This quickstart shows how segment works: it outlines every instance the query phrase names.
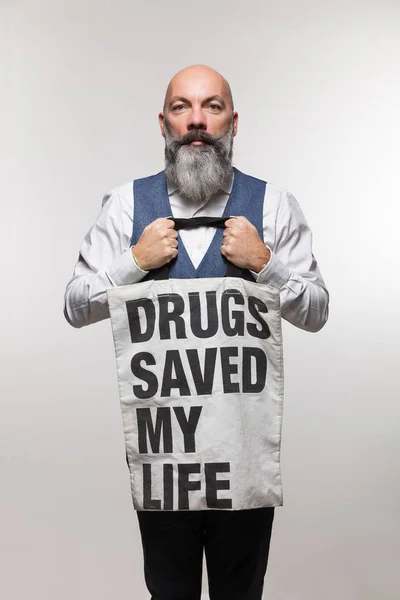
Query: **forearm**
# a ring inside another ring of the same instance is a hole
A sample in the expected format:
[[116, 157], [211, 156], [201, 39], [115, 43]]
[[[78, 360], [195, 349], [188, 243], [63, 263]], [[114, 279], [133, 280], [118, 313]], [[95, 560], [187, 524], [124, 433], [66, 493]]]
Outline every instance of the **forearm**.
[[329, 308], [329, 296], [323, 280], [315, 264], [311, 272], [304, 274], [297, 273], [282, 263], [275, 254], [271, 253], [269, 264], [258, 275], [257, 282], [267, 284], [278, 289], [280, 294], [281, 310], [282, 317], [293, 325], [310, 332], [318, 332], [327, 321]]
[[64, 314], [67, 321], [74, 327], [78, 328], [109, 318], [109, 313], [107, 301], [107, 289], [123, 285], [127, 285], [140, 282], [147, 272], [139, 269], [132, 258], [131, 250], [129, 249], [108, 267], [94, 272], [85, 262], [82, 256], [76, 266], [73, 277], [67, 285], [64, 303]]
[[310, 332], [317, 332], [324, 326], [328, 318], [329, 310], [329, 296], [327, 290], [319, 285], [298, 275], [293, 273], [288, 281], [280, 291], [281, 309], [282, 317], [293, 325]]

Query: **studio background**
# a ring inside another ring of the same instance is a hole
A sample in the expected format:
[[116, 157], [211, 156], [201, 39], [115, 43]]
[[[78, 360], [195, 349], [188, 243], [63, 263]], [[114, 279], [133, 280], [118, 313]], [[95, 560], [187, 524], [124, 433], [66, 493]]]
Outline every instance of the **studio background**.
[[399, 351], [398, 201], [400, 81], [400, 4], [395, 0], [299, 0], [228, 2], [189, 2], [77, 0], [1, 1], [2, 106], [1, 302], [0, 539], [0, 596], [6, 600], [109, 600], [113, 598], [147, 599], [142, 572], [142, 554], [136, 518], [131, 502], [110, 325], [108, 321], [75, 331], [62, 316], [64, 288], [71, 275], [81, 241], [98, 214], [104, 193], [122, 183], [163, 169], [163, 142], [156, 122], [167, 83], [176, 70], [194, 63], [206, 63], [223, 73], [230, 82], [240, 120], [233, 161], [242, 171], [275, 183], [296, 195], [314, 234], [314, 251], [331, 295], [331, 316], [325, 328], [315, 335], [284, 325], [286, 388], [282, 456], [285, 507], [277, 509], [264, 597], [273, 600], [398, 600], [400, 551]]

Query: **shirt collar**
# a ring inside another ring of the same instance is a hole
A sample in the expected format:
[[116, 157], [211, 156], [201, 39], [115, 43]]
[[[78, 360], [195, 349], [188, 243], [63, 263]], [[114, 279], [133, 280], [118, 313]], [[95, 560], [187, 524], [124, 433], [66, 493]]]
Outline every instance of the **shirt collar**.
[[[223, 183], [221, 187], [221, 192], [226, 193], [224, 194], [230, 195], [233, 186], [234, 174], [233, 169], [232, 171], [226, 178]], [[176, 184], [171, 181], [167, 178], [167, 184], [168, 196], [170, 196], [176, 192], [177, 188]]]

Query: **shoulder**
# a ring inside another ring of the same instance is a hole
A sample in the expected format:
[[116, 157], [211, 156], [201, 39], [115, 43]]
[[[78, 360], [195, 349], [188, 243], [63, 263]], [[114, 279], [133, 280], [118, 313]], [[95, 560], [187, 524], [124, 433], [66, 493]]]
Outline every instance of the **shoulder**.
[[240, 177], [245, 178], [254, 182], [265, 185], [265, 208], [268, 212], [289, 211], [293, 208], [295, 211], [298, 207], [298, 203], [294, 195], [284, 188], [279, 186], [274, 183], [269, 181], [268, 178], [262, 179], [242, 172], [237, 169], [236, 170]]
[[267, 216], [275, 221], [276, 226], [282, 228], [287, 226], [301, 229], [307, 225], [307, 221], [296, 197], [289, 191], [272, 183], [267, 183], [264, 205], [264, 216]]
[[134, 178], [111, 189], [103, 196], [103, 208], [106, 204], [112, 207], [118, 207], [119, 210], [128, 210], [130, 213], [133, 206], [134, 196], [134, 183], [139, 183], [150, 182], [160, 177], [163, 172], [161, 172], [156, 174], [139, 178]]
[[235, 167], [234, 170], [234, 174], [236, 178], [241, 178], [239, 179], [250, 181], [254, 183], [259, 184], [265, 185], [267, 182], [264, 180], [251, 175], [245, 173], [241, 171]]
[[297, 200], [295, 199], [294, 195], [287, 190], [271, 182], [268, 182], [266, 188], [266, 201], [274, 205], [278, 208], [289, 208], [291, 204], [297, 204]]
[[135, 184], [142, 184], [156, 182], [164, 177], [164, 171], [147, 176], [138, 178], [134, 178], [129, 181], [117, 186], [108, 192], [107, 196], [119, 197], [120, 200], [132, 202]]
[[282, 225], [292, 223], [305, 224], [306, 220], [298, 201], [293, 193], [282, 187], [272, 182], [267, 179], [265, 180], [246, 175], [257, 181], [265, 183], [264, 209], [263, 211], [265, 219], [272, 223], [273, 222], [277, 225]]
[[103, 202], [103, 207], [107, 202], [107, 204], [120, 205], [132, 205], [133, 199], [133, 181], [129, 181], [114, 187], [110, 190], [104, 195]]
[[274, 201], [278, 203], [285, 200], [289, 198], [295, 198], [292, 194], [285, 189], [271, 182], [267, 179], [263, 179], [255, 176], [244, 173], [235, 167], [235, 172], [239, 177], [243, 179], [247, 179], [265, 185], [265, 193], [266, 197], [268, 197], [270, 201]]
[[164, 170], [154, 174], [136, 179], [135, 178], [134, 183], [144, 183], [148, 182], [150, 183], [164, 178], [165, 174]]

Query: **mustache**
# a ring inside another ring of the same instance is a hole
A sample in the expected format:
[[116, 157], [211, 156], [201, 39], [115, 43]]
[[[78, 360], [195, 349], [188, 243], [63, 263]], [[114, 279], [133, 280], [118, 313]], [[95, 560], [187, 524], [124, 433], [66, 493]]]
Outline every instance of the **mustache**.
[[212, 135], [202, 130], [198, 129], [199, 130], [193, 130], [189, 132], [183, 136], [174, 140], [176, 142], [180, 145], [186, 145], [191, 143], [195, 141], [201, 141], [211, 145], [215, 145], [220, 139], [220, 137]]

